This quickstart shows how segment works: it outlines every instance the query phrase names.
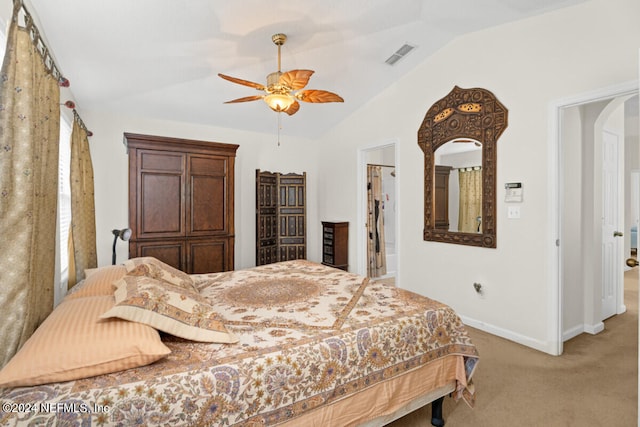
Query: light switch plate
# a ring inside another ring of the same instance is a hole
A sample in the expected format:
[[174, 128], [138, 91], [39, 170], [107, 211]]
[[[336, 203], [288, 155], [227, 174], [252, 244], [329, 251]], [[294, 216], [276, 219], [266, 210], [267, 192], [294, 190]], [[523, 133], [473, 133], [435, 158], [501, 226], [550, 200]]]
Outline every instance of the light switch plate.
[[510, 219], [516, 219], [520, 218], [520, 206], [508, 206], [507, 217]]

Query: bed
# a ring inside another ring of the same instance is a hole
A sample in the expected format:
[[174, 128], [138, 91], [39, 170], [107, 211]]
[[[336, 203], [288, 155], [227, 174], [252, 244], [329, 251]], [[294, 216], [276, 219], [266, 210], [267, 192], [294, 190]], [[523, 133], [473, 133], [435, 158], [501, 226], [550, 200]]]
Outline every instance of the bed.
[[[303, 260], [289, 261], [230, 272], [176, 276], [155, 259], [128, 260], [125, 266], [102, 267], [92, 272], [62, 302], [0, 374], [0, 425], [52, 425], [63, 420], [70, 425], [131, 425], [312, 426], [382, 425], [435, 400], [433, 424], [442, 425], [441, 399], [448, 394], [473, 406], [475, 396], [472, 378], [479, 356], [458, 316], [451, 308], [434, 300], [351, 273]], [[96, 366], [48, 367], [39, 372], [34, 366], [41, 364], [68, 364], [71, 359], [108, 354], [116, 343], [124, 343], [130, 338], [143, 354], [116, 360], [77, 363]], [[174, 307], [165, 311], [166, 295], [149, 291], [160, 282], [181, 298], [175, 304], [193, 300], [200, 302], [191, 306], [188, 317]], [[91, 324], [89, 328], [118, 326], [113, 332], [80, 331], [83, 320]], [[97, 307], [81, 321], [72, 317], [91, 305]], [[165, 325], [163, 314], [179, 321]], [[122, 332], [122, 328], [149, 328], [142, 331]], [[190, 288], [180, 295], [179, 286]], [[208, 335], [198, 335], [205, 328]], [[27, 358], [20, 353], [32, 352]]]

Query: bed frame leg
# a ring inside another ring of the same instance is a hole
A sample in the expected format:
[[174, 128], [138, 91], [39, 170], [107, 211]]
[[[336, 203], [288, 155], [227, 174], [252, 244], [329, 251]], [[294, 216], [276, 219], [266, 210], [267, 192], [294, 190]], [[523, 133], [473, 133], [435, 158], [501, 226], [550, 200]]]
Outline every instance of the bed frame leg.
[[444, 400], [444, 396], [439, 398], [432, 402], [432, 412], [431, 425], [438, 427], [443, 427], [445, 424], [442, 413], [443, 402]]

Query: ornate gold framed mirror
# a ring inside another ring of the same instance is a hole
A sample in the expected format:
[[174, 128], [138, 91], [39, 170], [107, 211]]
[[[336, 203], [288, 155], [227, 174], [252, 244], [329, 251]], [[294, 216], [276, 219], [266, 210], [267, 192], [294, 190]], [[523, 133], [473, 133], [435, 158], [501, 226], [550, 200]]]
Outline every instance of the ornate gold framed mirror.
[[[424, 154], [424, 240], [493, 248], [496, 246], [496, 142], [507, 126], [508, 111], [490, 91], [481, 88], [463, 89], [455, 86], [451, 92], [430, 107], [418, 131], [418, 143]], [[473, 178], [466, 176], [466, 172], [472, 172]]]

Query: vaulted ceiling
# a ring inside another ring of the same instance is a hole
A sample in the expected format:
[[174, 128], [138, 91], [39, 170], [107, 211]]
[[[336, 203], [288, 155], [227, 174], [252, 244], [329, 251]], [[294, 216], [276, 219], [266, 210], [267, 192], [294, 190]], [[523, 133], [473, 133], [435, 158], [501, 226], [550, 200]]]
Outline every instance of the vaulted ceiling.
[[[343, 96], [344, 103], [318, 104], [301, 103], [300, 111], [292, 117], [282, 114], [282, 133], [314, 138], [368, 102], [425, 59], [457, 36], [582, 2], [582, 0], [459, 0], [446, 2], [431, 0], [187, 0], [121, 0], [99, 1], [65, 0], [25, 0], [26, 7], [35, 16], [60, 69], [69, 80], [78, 109], [114, 111], [126, 115], [157, 118], [269, 133], [277, 131], [277, 115], [261, 101], [224, 105], [227, 100], [258, 94], [254, 89], [225, 81], [216, 75], [221, 73], [264, 84], [267, 74], [277, 70], [277, 49], [270, 37], [276, 33], [285, 33], [289, 38], [282, 49], [282, 69], [315, 69], [307, 88], [329, 90]], [[412, 52], [391, 67], [384, 61], [405, 44], [416, 46]], [[6, 16], [12, 1], [3, 0], [1, 11]]]

